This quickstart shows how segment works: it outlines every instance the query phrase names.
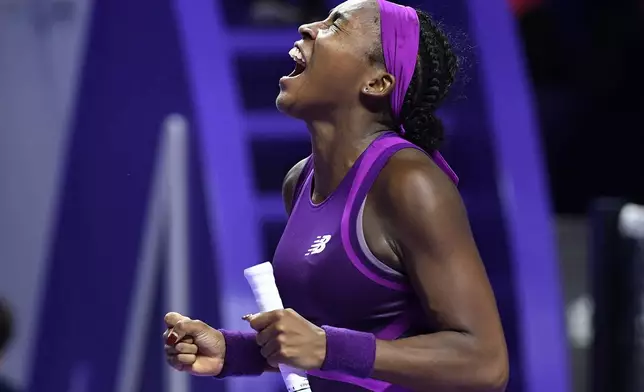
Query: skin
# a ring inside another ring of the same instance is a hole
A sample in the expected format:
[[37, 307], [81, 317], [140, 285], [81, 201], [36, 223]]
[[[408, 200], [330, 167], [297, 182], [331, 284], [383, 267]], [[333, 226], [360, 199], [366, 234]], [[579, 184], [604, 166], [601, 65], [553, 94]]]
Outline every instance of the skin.
[[[377, 341], [376, 356], [372, 377], [419, 391], [503, 391], [507, 382], [508, 374], [507, 350], [494, 296], [470, 230], [465, 208], [458, 192], [450, 180], [424, 153], [407, 148], [395, 154], [381, 172], [367, 197], [364, 215], [365, 238], [370, 250], [384, 263], [408, 276], [425, 310], [428, 323], [440, 332], [391, 341]], [[284, 113], [305, 121], [311, 134], [315, 168], [312, 200], [318, 203], [329, 197], [364, 149], [388, 127], [381, 123], [382, 115], [378, 108], [385, 104], [395, 82], [394, 77], [368, 61], [366, 54], [379, 39], [378, 22], [378, 8], [374, 0], [347, 1], [334, 9], [327, 20], [299, 27], [303, 39], [297, 43], [306, 58], [307, 67], [300, 76], [280, 80], [281, 91], [277, 99], [277, 107]], [[244, 316], [257, 333], [257, 341], [269, 366], [284, 364], [307, 370], [320, 368], [326, 355], [326, 337], [323, 330], [304, 319], [293, 309]], [[197, 374], [218, 374], [226, 352], [220, 331], [172, 312], [165, 317], [168, 328], [164, 337], [171, 339], [166, 346], [169, 362], [175, 367]], [[295, 185], [304, 165], [302, 160], [290, 170], [283, 183], [283, 193], [286, 209], [290, 213]], [[185, 338], [193, 340], [181, 346]]]

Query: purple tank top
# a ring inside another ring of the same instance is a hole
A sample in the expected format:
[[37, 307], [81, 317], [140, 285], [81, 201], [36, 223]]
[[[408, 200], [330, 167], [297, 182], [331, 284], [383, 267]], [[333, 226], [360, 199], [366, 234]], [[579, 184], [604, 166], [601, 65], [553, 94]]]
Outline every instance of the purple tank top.
[[[292, 212], [275, 253], [273, 262], [276, 281], [285, 307], [292, 308], [316, 325], [327, 325], [374, 333], [378, 339], [391, 340], [428, 331], [418, 301], [405, 276], [377, 260], [366, 245], [362, 228], [362, 214], [366, 197], [382, 168], [397, 151], [408, 148], [421, 149], [392, 133], [387, 133], [374, 140], [353, 165], [336, 190], [323, 203], [315, 204], [311, 201], [313, 174], [313, 160], [309, 158], [303, 170], [295, 192]], [[312, 370], [309, 374], [313, 391], [336, 392], [365, 391], [404, 391], [406, 390], [378, 380], [362, 379]]]

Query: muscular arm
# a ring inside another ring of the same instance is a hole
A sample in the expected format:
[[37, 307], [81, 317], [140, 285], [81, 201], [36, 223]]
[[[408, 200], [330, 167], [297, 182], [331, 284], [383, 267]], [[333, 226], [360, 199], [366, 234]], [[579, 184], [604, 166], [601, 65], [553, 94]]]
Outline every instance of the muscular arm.
[[472, 391], [481, 392], [504, 391], [508, 376], [508, 365], [506, 345], [493, 293], [471, 233], [466, 212], [459, 194], [451, 182], [433, 165], [428, 165], [416, 150], [401, 151], [401, 159], [394, 157], [381, 174], [372, 192], [377, 212], [394, 247], [430, 320], [437, 325], [439, 332], [393, 341], [378, 341], [373, 377], [420, 391]]

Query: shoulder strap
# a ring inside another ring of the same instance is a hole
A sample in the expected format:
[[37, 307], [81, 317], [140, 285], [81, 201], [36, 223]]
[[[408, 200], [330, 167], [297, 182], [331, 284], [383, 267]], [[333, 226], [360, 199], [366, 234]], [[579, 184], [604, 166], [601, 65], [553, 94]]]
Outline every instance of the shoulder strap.
[[449, 178], [453, 181], [457, 187], [459, 183], [459, 178], [456, 174], [439, 151], [435, 151], [431, 155], [431, 157], [437, 165], [440, 168], [444, 171]]
[[291, 207], [294, 208], [297, 201], [301, 195], [302, 190], [306, 180], [308, 177], [313, 167], [311, 156], [308, 156], [306, 160], [305, 164], [299, 176], [295, 186], [293, 195]]
[[344, 248], [353, 265], [364, 275], [377, 284], [396, 291], [409, 291], [410, 287], [404, 276], [385, 273], [376, 265], [380, 262], [373, 262], [362, 249], [360, 243], [357, 224], [363, 204], [368, 193], [381, 171], [388, 161], [396, 152], [406, 148], [422, 149], [394, 134], [389, 134], [376, 139], [363, 154], [350, 188], [345, 204], [341, 222], [341, 231]]
[[369, 147], [361, 163], [354, 180], [354, 184], [360, 184], [361, 191], [357, 199], [361, 202], [364, 198], [375, 181], [378, 175], [391, 157], [400, 150], [409, 148], [417, 150], [429, 156], [440, 169], [453, 181], [456, 186], [459, 182], [459, 178], [443, 157], [438, 151], [429, 154], [418, 146], [406, 140], [394, 133], [390, 133], [374, 141]]
[[364, 156], [356, 173], [347, 202], [350, 205], [361, 204], [381, 171], [393, 155], [400, 150], [410, 148], [418, 150], [425, 153], [421, 148], [410, 142], [403, 139], [396, 135], [392, 135], [379, 138], [372, 143]]

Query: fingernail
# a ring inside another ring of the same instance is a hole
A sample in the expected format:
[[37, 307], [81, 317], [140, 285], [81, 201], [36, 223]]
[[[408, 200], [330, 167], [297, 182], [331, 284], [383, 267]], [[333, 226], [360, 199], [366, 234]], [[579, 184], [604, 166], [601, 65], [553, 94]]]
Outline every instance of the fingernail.
[[176, 333], [172, 332], [173, 333], [170, 333], [167, 339], [167, 344], [170, 345], [174, 345], [176, 344], [178, 340], [178, 336]]
[[248, 321], [253, 317], [253, 314], [246, 314], [248, 315], [244, 315], [242, 318], [243, 320]]

